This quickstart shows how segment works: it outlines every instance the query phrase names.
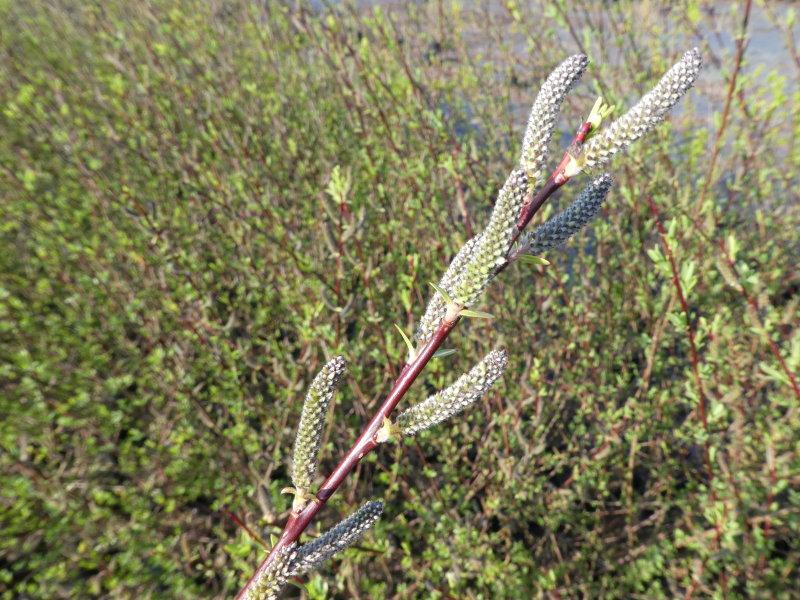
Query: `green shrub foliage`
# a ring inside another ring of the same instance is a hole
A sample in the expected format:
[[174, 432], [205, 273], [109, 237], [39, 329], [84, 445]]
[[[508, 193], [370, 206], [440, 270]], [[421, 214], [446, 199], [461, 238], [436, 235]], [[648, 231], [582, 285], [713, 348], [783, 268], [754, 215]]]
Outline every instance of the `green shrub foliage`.
[[[800, 513], [796, 374], [800, 369], [797, 249], [800, 104], [792, 20], [784, 4], [753, 6], [751, 40], [737, 65], [736, 44], [743, 15], [712, 2], [667, 3], [649, 11], [634, 2], [395, 3], [378, 8], [288, 8], [280, 2], [158, 0], [153, 2], [16, 2], [0, 1], [0, 553], [0, 595], [4, 598], [232, 597], [266, 552], [230, 515], [268, 544], [291, 508], [289, 458], [306, 390], [325, 363], [341, 354], [350, 367], [336, 400], [337, 419], [320, 433], [320, 473], [327, 473], [380, 400], [408, 352], [391, 323], [411, 333], [441, 272], [465, 241], [483, 229], [510, 166], [517, 163], [529, 102], [555, 64], [578, 52], [592, 59], [581, 83], [565, 100], [550, 146], [569, 138], [599, 94], [618, 107], [631, 107], [689, 47], [699, 46], [709, 66], [671, 119], [614, 161], [615, 185], [593, 223], [561, 248], [544, 252], [551, 265], [514, 264], [475, 303], [497, 318], [465, 320], [449, 341], [457, 354], [434, 360], [399, 411], [446, 387], [496, 345], [509, 348], [509, 363], [501, 380], [464, 415], [374, 452], [340, 490], [301, 543], [307, 543], [374, 497], [387, 500], [376, 530], [299, 584], [308, 598], [383, 598], [666, 597], [790, 598], [797, 593]], [[592, 179], [581, 174], [550, 201], [531, 227], [564, 209]]]

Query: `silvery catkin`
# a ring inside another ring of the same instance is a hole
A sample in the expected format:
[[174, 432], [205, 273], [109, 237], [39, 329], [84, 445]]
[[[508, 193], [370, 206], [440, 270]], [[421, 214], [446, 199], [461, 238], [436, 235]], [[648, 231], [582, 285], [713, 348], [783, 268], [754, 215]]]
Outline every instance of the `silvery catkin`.
[[424, 401], [406, 410], [398, 416], [395, 425], [403, 435], [410, 436], [439, 423], [461, 412], [485, 394], [506, 368], [508, 361], [507, 351], [501, 349], [490, 352], [471, 370], [457, 379], [451, 386], [429, 397]]
[[292, 471], [291, 475], [293, 484], [301, 496], [310, 489], [317, 471], [317, 457], [325, 424], [328, 406], [346, 368], [346, 363], [343, 357], [337, 356], [326, 364], [317, 375], [310, 386], [304, 403], [295, 441], [292, 463]]
[[379, 501], [370, 501], [361, 506], [358, 510], [316, 539], [298, 548], [289, 566], [291, 576], [301, 575], [320, 565], [359, 539], [380, 517], [383, 511], [383, 503]]
[[599, 211], [613, 182], [612, 176], [604, 174], [590, 182], [567, 209], [550, 219], [531, 233], [523, 236], [520, 241], [520, 247], [524, 252], [536, 255], [562, 244], [593, 220]]
[[588, 65], [588, 59], [585, 55], [579, 54], [570, 57], [563, 61], [550, 75], [543, 84], [532, 107], [522, 143], [520, 165], [528, 175], [533, 185], [541, 181], [548, 147], [562, 103], [567, 94], [579, 80]]
[[667, 72], [653, 89], [641, 98], [639, 102], [624, 115], [586, 142], [580, 155], [577, 159], [577, 163], [580, 168], [594, 168], [605, 164], [616, 154], [644, 135], [664, 119], [667, 113], [694, 84], [702, 64], [702, 59], [698, 49], [694, 48], [683, 55], [682, 59]]

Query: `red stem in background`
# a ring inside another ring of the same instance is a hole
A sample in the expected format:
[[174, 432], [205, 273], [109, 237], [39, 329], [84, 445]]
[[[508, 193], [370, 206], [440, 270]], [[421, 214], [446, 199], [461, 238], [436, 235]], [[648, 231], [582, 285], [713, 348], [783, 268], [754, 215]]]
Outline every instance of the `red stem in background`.
[[241, 528], [255, 541], [267, 549], [268, 546], [264, 540], [257, 534], [241, 519], [237, 515], [226, 508], [222, 507], [221, 511], [237, 525]]
[[[261, 574], [267, 570], [281, 549], [296, 541], [317, 514], [361, 460], [365, 456], [375, 449], [378, 444], [375, 439], [376, 434], [423, 369], [460, 320], [460, 316], [450, 320], [444, 319], [430, 339], [410, 363], [405, 365], [382, 404], [357, 439], [322, 485], [316, 495], [300, 512], [291, 514], [279, 539], [269, 554], [237, 595], [237, 600], [245, 597]], [[584, 123], [579, 129], [568, 150], [555, 170], [536, 194], [529, 193], [521, 210], [512, 244], [516, 241], [524, 228], [550, 196], [569, 180], [564, 171], [574, 149], [579, 148], [591, 128], [590, 123]], [[502, 270], [509, 263], [505, 263], [498, 271]]]
[[726, 98], [724, 107], [709, 163], [708, 173], [699, 197], [698, 205], [701, 205], [710, 187], [721, 148], [722, 136], [727, 129], [731, 105], [736, 86], [737, 79], [743, 63], [744, 54], [746, 47], [745, 38], [749, 22], [752, 4], [752, 0], [745, 0], [740, 33], [736, 41], [736, 53], [734, 59], [734, 68], [729, 80]]
[[680, 304], [686, 319], [686, 332], [690, 348], [690, 356], [695, 383], [697, 388], [699, 401], [698, 406], [699, 416], [701, 423], [706, 430], [708, 429], [707, 418], [707, 399], [701, 381], [699, 370], [699, 356], [696, 345], [694, 331], [691, 324], [690, 308], [681, 284], [676, 260], [668, 243], [668, 234], [660, 218], [660, 214], [656, 205], [650, 196], [646, 200], [655, 219], [656, 226], [662, 239], [662, 244], [672, 272], [672, 281], [677, 293]]
[[[705, 433], [704, 450], [703, 456], [708, 482], [709, 493], [712, 501], [716, 503], [717, 497], [714, 485], [714, 473], [710, 455], [710, 432], [707, 417], [707, 399], [700, 375], [700, 360], [695, 339], [695, 333], [691, 323], [690, 308], [680, 281], [679, 270], [673, 253], [668, 241], [668, 234], [661, 220], [657, 206], [651, 197], [647, 197], [646, 200], [655, 219], [656, 227], [661, 237], [662, 244], [672, 272], [672, 282], [674, 286], [683, 312], [686, 320], [686, 334], [690, 349], [690, 360], [698, 396], [698, 417]], [[721, 547], [722, 528], [719, 522], [715, 520], [715, 548], [717, 552]], [[724, 592], [727, 588], [726, 578], [721, 572], [721, 584]], [[694, 581], [692, 587], [687, 591], [686, 598], [691, 598], [694, 590]]]

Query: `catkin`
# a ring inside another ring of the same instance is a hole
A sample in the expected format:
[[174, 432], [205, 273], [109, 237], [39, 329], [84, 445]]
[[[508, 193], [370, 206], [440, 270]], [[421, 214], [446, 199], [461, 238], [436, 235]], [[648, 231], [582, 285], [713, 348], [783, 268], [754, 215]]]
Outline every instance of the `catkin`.
[[[419, 348], [430, 340], [439, 324], [445, 316], [447, 309], [445, 299], [435, 291], [427, 306], [424, 314], [418, 325], [414, 336], [414, 340]], [[452, 260], [447, 270], [440, 280], [438, 286], [449, 294], [452, 294], [455, 287], [463, 279], [465, 266], [473, 254], [482, 236], [478, 235], [467, 241]]]
[[596, 168], [608, 162], [612, 157], [648, 132], [664, 119], [667, 113], [694, 84], [702, 64], [702, 59], [698, 49], [694, 48], [683, 55], [682, 59], [667, 72], [653, 89], [641, 98], [639, 102], [624, 115], [586, 142], [577, 161], [580, 168]]
[[328, 406], [346, 368], [346, 361], [339, 355], [326, 364], [312, 382], [305, 400], [295, 440], [292, 463], [292, 483], [299, 492], [305, 492], [310, 489], [317, 471], [317, 458], [323, 433]]
[[379, 501], [371, 501], [364, 504], [355, 512], [313, 541], [299, 547], [290, 565], [291, 576], [301, 575], [319, 566], [330, 558], [356, 541], [379, 519], [383, 511], [383, 503]]
[[554, 129], [561, 105], [567, 94], [579, 80], [588, 65], [588, 59], [585, 55], [579, 54], [567, 58], [551, 73], [543, 84], [532, 107], [523, 140], [520, 160], [520, 164], [527, 174], [533, 184], [542, 180], [548, 146]]
[[453, 299], [460, 305], [467, 307], [471, 305], [478, 299], [493, 276], [496, 269], [506, 261], [505, 257], [516, 229], [517, 219], [529, 189], [527, 176], [524, 171], [517, 169], [511, 173], [500, 192], [488, 224], [467, 259], [462, 276], [452, 290]]
[[522, 236], [519, 245], [523, 252], [538, 255], [547, 250], [560, 246], [594, 219], [601, 207], [613, 182], [612, 176], [604, 174], [588, 184], [567, 209], [550, 219], [531, 233]]
[[467, 373], [461, 376], [448, 388], [429, 397], [424, 401], [406, 410], [397, 417], [396, 426], [403, 435], [410, 436], [442, 422], [459, 413], [485, 394], [497, 379], [501, 376], [507, 365], [508, 359], [506, 351], [501, 349], [491, 352]]

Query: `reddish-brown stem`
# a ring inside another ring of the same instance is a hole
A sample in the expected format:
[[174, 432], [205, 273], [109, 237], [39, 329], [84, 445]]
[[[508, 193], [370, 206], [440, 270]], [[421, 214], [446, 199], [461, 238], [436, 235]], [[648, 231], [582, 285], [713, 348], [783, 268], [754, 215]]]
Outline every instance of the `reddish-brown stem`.
[[691, 325], [690, 309], [681, 284], [676, 260], [668, 241], [667, 232], [660, 218], [660, 214], [656, 205], [651, 197], [647, 197], [647, 201], [655, 220], [656, 226], [662, 238], [662, 244], [672, 272], [672, 279], [681, 307], [686, 319], [686, 333], [690, 348], [690, 357], [694, 378], [698, 393], [698, 413], [703, 428], [708, 429], [707, 418], [707, 401], [700, 377], [699, 366], [699, 354], [696, 346], [694, 330]]
[[513, 241], [517, 241], [516, 240], [535, 214], [552, 194], [568, 180], [558, 176], [558, 169], [544, 184], [535, 195], [530, 196], [530, 200], [525, 202], [523, 206], [517, 222], [517, 231]]
[[268, 546], [264, 540], [257, 534], [241, 519], [234, 513], [223, 507], [221, 511], [238, 526], [244, 530], [252, 539], [267, 549]]
[[517, 230], [513, 238], [512, 243], [516, 241], [530, 221], [550, 196], [571, 179], [566, 173], [567, 166], [579, 152], [583, 143], [593, 128], [592, 123], [586, 121], [580, 126], [568, 148], [559, 164], [542, 187], [538, 191], [535, 195], [530, 195], [522, 207], [517, 223]]
[[[322, 485], [314, 498], [299, 512], [291, 514], [281, 536], [271, 551], [235, 598], [243, 599], [275, 559], [281, 550], [298, 539], [319, 511], [363, 458], [377, 446], [376, 436], [385, 419], [389, 417], [415, 380], [460, 320], [456, 317], [449, 321], [446, 317], [440, 324], [432, 337], [418, 352], [412, 361], [404, 366], [384, 401], [357, 439]], [[592, 127], [585, 122], [578, 131], [568, 151], [542, 188], [535, 194], [529, 194], [521, 210], [517, 225], [517, 231], [511, 243], [516, 241], [524, 228], [550, 196], [569, 180], [564, 171], [574, 148], [578, 148]], [[502, 271], [507, 263], [497, 271]]]
[[734, 59], [734, 68], [729, 80], [726, 98], [720, 122], [708, 167], [708, 176], [705, 181], [699, 197], [698, 205], [702, 205], [713, 178], [716, 165], [722, 145], [721, 140], [723, 135], [727, 128], [732, 100], [735, 92], [737, 79], [742, 67], [746, 44], [746, 34], [751, 12], [752, 0], [746, 0], [743, 13], [740, 34], [736, 41], [736, 53]]
[[262, 572], [266, 570], [282, 548], [297, 540], [314, 517], [339, 487], [347, 476], [363, 458], [379, 444], [374, 439], [385, 418], [389, 416], [420, 373], [459, 321], [459, 316], [451, 320], [443, 320], [432, 337], [418, 353], [414, 359], [405, 366], [383, 403], [352, 446], [322, 485], [313, 500], [306, 505], [299, 513], [293, 513], [289, 518], [282, 534], [270, 553], [237, 596], [243, 598]]
[[[681, 284], [677, 262], [668, 241], [668, 234], [661, 220], [657, 206], [651, 197], [647, 197], [646, 200], [655, 219], [656, 227], [662, 239], [663, 248], [672, 272], [672, 282], [675, 288], [682, 311], [686, 320], [686, 334], [690, 349], [690, 360], [694, 379], [698, 395], [698, 418], [705, 433], [704, 450], [703, 456], [711, 499], [715, 502], [717, 498], [714, 486], [714, 473], [710, 455], [710, 448], [709, 437], [710, 431], [707, 418], [707, 400], [700, 374], [700, 360], [695, 339], [695, 333], [691, 323], [690, 308]], [[715, 547], [718, 552], [721, 546], [722, 528], [719, 522], [715, 521]], [[694, 581], [686, 595], [690, 599], [695, 586]], [[721, 575], [721, 583], [724, 591], [726, 586], [724, 575]]]
[[573, 141], [573, 144], [578, 145], [582, 145], [588, 136], [593, 127], [590, 121], [584, 122], [576, 133], [575, 138]]

